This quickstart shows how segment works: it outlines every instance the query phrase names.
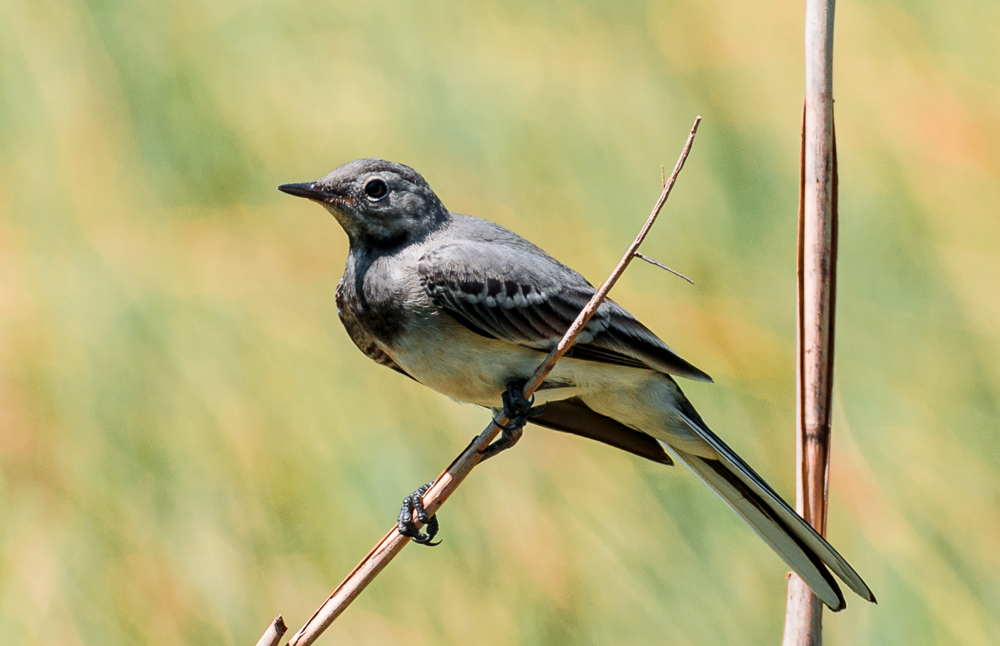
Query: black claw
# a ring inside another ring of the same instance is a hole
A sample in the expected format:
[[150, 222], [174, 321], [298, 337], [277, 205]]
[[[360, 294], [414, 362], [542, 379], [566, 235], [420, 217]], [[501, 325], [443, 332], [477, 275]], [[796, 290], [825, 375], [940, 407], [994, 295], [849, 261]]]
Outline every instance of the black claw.
[[435, 515], [429, 517], [425, 525], [427, 533], [423, 536], [413, 539], [419, 544], [431, 547], [440, 545], [442, 541], [433, 541], [439, 530], [439, 522]]
[[[527, 414], [528, 417], [536, 417], [544, 413], [549, 403], [545, 403], [539, 406], [534, 406], [530, 408]], [[534, 399], [532, 396], [532, 401]]]
[[512, 417], [508, 416], [509, 422], [508, 424], [502, 424], [494, 417], [494, 422], [501, 431], [509, 432], [513, 432], [523, 428], [527, 422], [527, 415], [517, 415], [519, 416]]
[[530, 400], [523, 397], [523, 387], [527, 381], [521, 380], [517, 380], [509, 383], [505, 391], [502, 395], [503, 406], [505, 415], [512, 420], [521, 417], [526, 417], [531, 410], [534, 402], [534, 395], [532, 395]]
[[523, 398], [523, 387], [527, 381], [517, 380], [509, 383], [505, 391], [502, 395], [503, 409], [503, 416], [508, 419], [508, 424], [501, 424], [494, 418], [494, 423], [501, 429], [501, 436], [483, 450], [483, 461], [513, 446], [518, 442], [522, 434], [522, 430], [527, 422], [528, 418], [540, 414], [544, 411], [545, 406], [533, 407], [534, 395], [529, 399]]
[[[441, 541], [433, 542], [433, 538], [437, 535], [440, 527], [436, 516], [428, 515], [423, 504], [423, 496], [435, 482], [431, 481], [422, 486], [404, 499], [397, 524], [397, 528], [400, 534], [421, 545], [432, 546], [440, 545]], [[414, 514], [418, 522], [426, 527], [427, 533], [422, 533], [414, 520]]]

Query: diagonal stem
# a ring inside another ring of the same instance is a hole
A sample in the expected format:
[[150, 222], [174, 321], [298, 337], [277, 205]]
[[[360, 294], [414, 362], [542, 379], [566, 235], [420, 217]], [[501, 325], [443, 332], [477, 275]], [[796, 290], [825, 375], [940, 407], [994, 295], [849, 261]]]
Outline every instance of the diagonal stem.
[[266, 630], [255, 646], [278, 646], [282, 637], [286, 632], [287, 628], [281, 615], [278, 615], [271, 623]]

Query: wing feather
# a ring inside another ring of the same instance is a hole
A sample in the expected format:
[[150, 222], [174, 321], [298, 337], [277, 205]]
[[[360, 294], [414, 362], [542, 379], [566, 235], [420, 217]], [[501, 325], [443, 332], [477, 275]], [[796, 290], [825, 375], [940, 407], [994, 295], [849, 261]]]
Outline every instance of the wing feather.
[[[418, 263], [418, 273], [424, 290], [435, 304], [465, 326], [478, 334], [543, 351], [551, 350], [594, 294], [594, 288], [581, 276], [535, 248], [531, 250], [507, 247], [500, 250], [486, 243], [464, 241], [446, 243], [428, 250]], [[578, 359], [646, 369], [711, 382], [708, 375], [680, 357], [629, 313], [611, 300], [605, 300], [568, 355]]]
[[530, 418], [530, 422], [541, 426], [595, 440], [630, 453], [668, 466], [673, 463], [671, 457], [657, 441], [649, 435], [625, 426], [611, 418], [596, 413], [577, 397], [549, 402], [541, 413]]

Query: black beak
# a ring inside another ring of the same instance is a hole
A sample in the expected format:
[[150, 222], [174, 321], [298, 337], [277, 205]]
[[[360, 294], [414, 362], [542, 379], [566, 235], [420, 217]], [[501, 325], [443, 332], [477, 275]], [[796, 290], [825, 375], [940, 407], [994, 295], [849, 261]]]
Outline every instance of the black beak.
[[276, 188], [285, 193], [295, 196], [323, 202], [329, 201], [330, 195], [314, 188], [314, 182], [306, 182], [304, 183], [292, 183], [279, 186]]

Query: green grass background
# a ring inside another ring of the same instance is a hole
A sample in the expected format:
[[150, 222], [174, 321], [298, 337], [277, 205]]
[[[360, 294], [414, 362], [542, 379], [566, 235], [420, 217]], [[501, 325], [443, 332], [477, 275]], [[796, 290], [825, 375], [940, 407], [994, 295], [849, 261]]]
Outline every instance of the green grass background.
[[[789, 499], [793, 496], [795, 226], [804, 8], [801, 2], [457, 2], [6, 0], [0, 4], [0, 644], [252, 644], [277, 612], [297, 627], [392, 522], [404, 495], [436, 474], [489, 419], [485, 411], [459, 405], [367, 360], [351, 344], [336, 317], [333, 292], [347, 252], [343, 231], [321, 209], [273, 190], [278, 183], [311, 180], [356, 157], [381, 156], [417, 167], [451, 209], [491, 218], [531, 239], [596, 282], [604, 278], [647, 214], [696, 114], [706, 118], [688, 166], [644, 251], [695, 278], [695, 288], [640, 262], [616, 288], [615, 297], [718, 383], [684, 385], [708, 422]], [[841, 237], [830, 539], [877, 591], [878, 607], [850, 597], [848, 611], [825, 617], [827, 644], [1000, 644], [1000, 442], [997, 438], [1000, 385], [1000, 6], [993, 0], [844, 0], [837, 8], [835, 79], [841, 166]], [[515, 450], [476, 472], [442, 512], [444, 545], [406, 550], [323, 638], [325, 644], [777, 644], [783, 627], [785, 566], [691, 475], [535, 427]]]

